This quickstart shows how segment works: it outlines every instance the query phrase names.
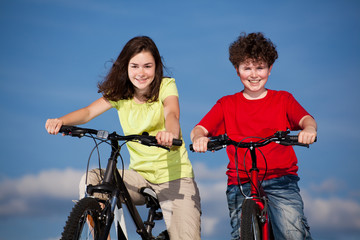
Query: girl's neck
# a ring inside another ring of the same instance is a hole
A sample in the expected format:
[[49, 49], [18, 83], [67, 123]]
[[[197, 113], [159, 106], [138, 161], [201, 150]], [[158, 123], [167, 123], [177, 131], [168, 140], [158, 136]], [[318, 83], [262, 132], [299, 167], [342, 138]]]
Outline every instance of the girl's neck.
[[264, 91], [254, 92], [243, 90], [243, 95], [246, 99], [251, 100], [256, 100], [264, 98], [267, 94], [267, 89], [262, 90]]
[[146, 103], [148, 99], [146, 98], [144, 93], [135, 92], [134, 95], [133, 99], [134, 99], [135, 102], [141, 104]]

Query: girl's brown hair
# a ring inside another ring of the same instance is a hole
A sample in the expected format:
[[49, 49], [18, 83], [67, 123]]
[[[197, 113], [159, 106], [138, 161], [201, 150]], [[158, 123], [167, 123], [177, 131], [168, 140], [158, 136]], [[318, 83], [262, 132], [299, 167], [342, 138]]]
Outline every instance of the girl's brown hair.
[[158, 100], [160, 88], [163, 76], [163, 67], [162, 59], [159, 52], [157, 47], [152, 39], [146, 36], [138, 36], [128, 41], [120, 53], [109, 72], [102, 82], [99, 82], [98, 87], [98, 92], [103, 94], [105, 98], [112, 101], [116, 101], [133, 98], [134, 96], [135, 89], [128, 76], [128, 66], [130, 59], [139, 53], [143, 51], [147, 51], [151, 53], [154, 58], [155, 62], [155, 77], [151, 84], [150, 83], [149, 91], [144, 97], [150, 102], [154, 102]]

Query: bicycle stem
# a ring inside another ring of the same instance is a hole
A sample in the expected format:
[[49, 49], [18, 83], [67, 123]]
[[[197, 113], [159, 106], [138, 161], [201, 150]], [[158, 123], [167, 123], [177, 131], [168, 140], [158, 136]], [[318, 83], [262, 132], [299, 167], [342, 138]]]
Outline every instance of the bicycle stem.
[[119, 155], [119, 144], [117, 140], [111, 140], [111, 144], [112, 148], [111, 155], [108, 161], [108, 163], [104, 176], [103, 183], [111, 183], [112, 179], [112, 174], [114, 171], [116, 167], [117, 163], [117, 159]]
[[[257, 165], [256, 149], [252, 146], [248, 149], [250, 149], [250, 152], [252, 160], [252, 168], [250, 169], [251, 179], [258, 179], [259, 168], [258, 170]], [[251, 186], [251, 195], [252, 197], [257, 196], [259, 186], [258, 181], [254, 182], [250, 182]]]

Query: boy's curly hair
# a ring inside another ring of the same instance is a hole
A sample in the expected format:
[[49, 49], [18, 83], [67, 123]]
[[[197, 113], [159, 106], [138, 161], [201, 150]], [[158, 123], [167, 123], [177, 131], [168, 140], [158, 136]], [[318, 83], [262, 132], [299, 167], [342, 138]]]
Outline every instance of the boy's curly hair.
[[251, 33], [247, 35], [246, 33], [241, 33], [237, 40], [232, 43], [229, 48], [229, 59], [235, 68], [238, 68], [240, 63], [242, 63], [248, 60], [257, 61], [265, 61], [270, 67], [278, 57], [278, 54], [276, 50], [276, 46], [272, 43], [270, 39], [265, 38], [262, 33], [258, 32], [259, 33]]

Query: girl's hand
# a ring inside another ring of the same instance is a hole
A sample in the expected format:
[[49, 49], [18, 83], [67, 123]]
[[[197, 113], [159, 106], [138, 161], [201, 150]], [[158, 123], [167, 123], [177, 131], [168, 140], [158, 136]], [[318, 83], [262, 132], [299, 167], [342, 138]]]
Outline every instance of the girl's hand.
[[317, 133], [315, 128], [311, 126], [304, 128], [300, 133], [299, 131], [298, 138], [298, 142], [306, 144], [310, 144], [314, 143], [315, 139], [316, 139]]
[[209, 141], [209, 139], [208, 137], [200, 136], [198, 137], [194, 137], [193, 142], [193, 150], [196, 152], [206, 152], [207, 150], [207, 145]]
[[59, 119], [55, 118], [57, 119], [48, 119], [46, 122], [45, 127], [48, 133], [51, 134], [56, 135], [59, 131], [62, 125], [63, 125], [63, 121]]
[[160, 131], [156, 134], [156, 138], [158, 142], [158, 144], [165, 146], [170, 148], [172, 146], [173, 140], [175, 137], [173, 133], [172, 132], [164, 131]]

